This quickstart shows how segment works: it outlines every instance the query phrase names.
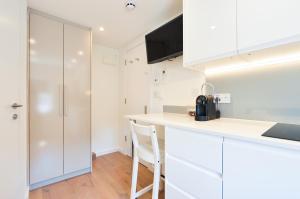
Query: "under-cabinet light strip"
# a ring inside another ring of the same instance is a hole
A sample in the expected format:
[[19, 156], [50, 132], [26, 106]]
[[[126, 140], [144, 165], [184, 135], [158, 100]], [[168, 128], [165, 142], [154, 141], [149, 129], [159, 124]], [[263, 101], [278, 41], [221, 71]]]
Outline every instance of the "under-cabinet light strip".
[[254, 61], [246, 63], [229, 65], [222, 66], [210, 68], [207, 68], [205, 71], [205, 75], [207, 76], [220, 75], [218, 74], [230, 73], [243, 70], [250, 69], [254, 69], [269, 66], [281, 64], [286, 64], [295, 62], [300, 61], [300, 53], [296, 53], [298, 54], [295, 54], [277, 57], [275, 58], [270, 58], [257, 61]]

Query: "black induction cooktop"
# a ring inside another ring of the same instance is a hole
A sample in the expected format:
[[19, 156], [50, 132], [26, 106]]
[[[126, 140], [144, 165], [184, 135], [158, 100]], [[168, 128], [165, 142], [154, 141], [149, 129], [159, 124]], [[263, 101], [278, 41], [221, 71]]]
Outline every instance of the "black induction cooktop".
[[275, 125], [262, 135], [262, 136], [276, 138], [290, 140], [296, 141], [300, 141], [300, 125], [290, 124], [278, 123]]

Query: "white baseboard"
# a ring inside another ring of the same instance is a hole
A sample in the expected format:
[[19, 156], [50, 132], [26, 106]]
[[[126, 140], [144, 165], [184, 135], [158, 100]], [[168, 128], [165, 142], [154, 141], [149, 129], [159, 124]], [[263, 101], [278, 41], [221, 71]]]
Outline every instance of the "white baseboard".
[[131, 157], [131, 153], [126, 149], [128, 148], [121, 148], [120, 151], [122, 154], [126, 155]]
[[25, 199], [29, 199], [29, 186], [27, 186], [25, 190]]
[[30, 190], [38, 189], [39, 188], [45, 186], [62, 181], [68, 179], [78, 176], [88, 173], [92, 172], [91, 171], [91, 168], [87, 168], [85, 169], [84, 169], [67, 174], [65, 174], [65, 175], [53, 178], [52, 179], [37, 183], [33, 184], [30, 185]]
[[104, 150], [97, 152], [95, 152], [97, 157], [112, 153], [117, 152], [121, 152], [120, 148], [116, 147], [117, 148], [113, 148]]

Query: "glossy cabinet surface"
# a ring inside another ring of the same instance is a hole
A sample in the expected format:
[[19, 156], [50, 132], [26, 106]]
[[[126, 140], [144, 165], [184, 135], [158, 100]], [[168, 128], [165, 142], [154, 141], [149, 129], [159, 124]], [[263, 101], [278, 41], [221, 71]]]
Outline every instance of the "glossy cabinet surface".
[[285, 198], [292, 199], [296, 199], [300, 198], [300, 193], [299, 184], [300, 174], [299, 170], [300, 166], [300, 151], [296, 151], [262, 145], [249, 143], [240, 141], [235, 141], [225, 138], [224, 145], [224, 172], [223, 177], [224, 195], [223, 199], [264, 199], [268, 198], [277, 199], [281, 199]]
[[195, 198], [191, 196], [184, 193], [173, 185], [169, 184], [171, 183], [166, 183], [165, 188], [165, 198], [176, 199], [193, 199]]
[[175, 158], [168, 156], [166, 159], [167, 163], [167, 167], [166, 171], [167, 181], [173, 184], [180, 189], [192, 196], [196, 198], [222, 199], [222, 180], [221, 176], [216, 173], [210, 171], [200, 167], [197, 167], [193, 165]]
[[183, 17], [184, 15], [183, 26], [184, 34], [183, 38], [184, 42], [184, 49], [183, 58], [184, 66], [192, 66], [216, 59], [231, 56], [237, 54], [236, 31], [236, 0], [185, 0], [183, 3]]
[[90, 170], [91, 166], [91, 107], [90, 103], [91, 95], [90, 77], [91, 43], [90, 29], [69, 24], [47, 15], [34, 12], [30, 14], [30, 83], [30, 182], [31, 188], [35, 188], [59, 181], [68, 177], [79, 175]]
[[64, 26], [64, 111], [65, 115], [64, 120], [64, 173], [70, 173], [82, 169], [91, 167], [91, 140], [90, 133], [91, 129], [90, 97], [91, 93], [90, 80], [90, 48], [91, 40], [90, 31], [66, 24]]
[[237, 0], [237, 22], [238, 44], [239, 51], [243, 52], [252, 51], [275, 46], [292, 42], [296, 41], [300, 41], [300, 27], [296, 24], [295, 20], [300, 19], [300, 11], [299, 13], [300, 2], [297, 0], [275, 0], [277, 1], [269, 0]]
[[166, 148], [166, 164], [165, 168], [166, 172], [166, 183], [173, 186], [166, 187], [166, 196], [176, 194], [177, 192], [185, 198], [199, 198], [222, 199], [222, 156], [223, 148], [222, 150], [223, 139], [222, 137], [207, 135], [204, 133], [194, 132], [190, 130], [186, 130], [170, 127], [166, 127], [166, 136], [165, 140]]
[[63, 175], [63, 108], [63, 60], [63, 24], [34, 14], [30, 14], [30, 37], [29, 41], [30, 45], [30, 127], [30, 183], [33, 184], [45, 180]]
[[[239, 55], [245, 53], [259, 51], [269, 48], [276, 47], [300, 41], [300, 27], [295, 24], [295, 20], [300, 18], [299, 8], [300, 4], [299, 0], [266, 0], [262, 1], [258, 0], [185, 0], [183, 3], [183, 13], [184, 17], [183, 24], [183, 44], [184, 48], [183, 59], [184, 66], [190, 68], [200, 68], [209, 67], [209, 64], [216, 64], [211, 61], [226, 61], [222, 58], [229, 58], [235, 55]], [[286, 50], [282, 48], [283, 54]], [[222, 65], [222, 63], [217, 63], [217, 65]]]
[[218, 173], [222, 173], [222, 146], [223, 138], [216, 136], [212, 136], [190, 131], [168, 127], [166, 131], [167, 135], [166, 146], [166, 150], [168, 154], [175, 157], [191, 163], [197, 166], [201, 167], [206, 168], [213, 171]]

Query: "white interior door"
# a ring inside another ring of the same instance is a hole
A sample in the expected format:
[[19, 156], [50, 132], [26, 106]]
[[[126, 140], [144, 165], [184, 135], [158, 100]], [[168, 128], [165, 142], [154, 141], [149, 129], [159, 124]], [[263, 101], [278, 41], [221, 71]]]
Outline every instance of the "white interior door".
[[149, 77], [150, 71], [150, 67], [147, 63], [145, 44], [141, 44], [128, 52], [126, 60], [127, 76], [127, 114], [142, 114], [148, 111], [149, 104], [150, 98], [150, 81]]
[[[26, 105], [26, 23], [27, 19], [26, 14], [26, 1], [22, 0], [11, 0], [7, 1], [1, 0], [0, 5], [0, 87], [1, 94], [0, 101], [0, 155], [1, 159], [0, 168], [0, 199], [18, 199], [25, 198], [26, 180], [26, 107], [14, 109], [10, 106], [14, 103]], [[13, 120], [13, 114], [17, 114]]]
[[[141, 44], [136, 47], [128, 51], [126, 55], [126, 64], [124, 74], [125, 72], [124, 84], [127, 86], [124, 86], [125, 90], [125, 99], [126, 97], [125, 111], [124, 109], [126, 115], [139, 114], [143, 114], [148, 112], [148, 108], [150, 103], [150, 67], [147, 63], [146, 52], [145, 44]], [[125, 136], [128, 138], [126, 144], [127, 150], [131, 155], [131, 137], [129, 129], [129, 124], [128, 120], [124, 119], [125, 132]]]

